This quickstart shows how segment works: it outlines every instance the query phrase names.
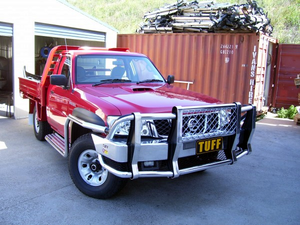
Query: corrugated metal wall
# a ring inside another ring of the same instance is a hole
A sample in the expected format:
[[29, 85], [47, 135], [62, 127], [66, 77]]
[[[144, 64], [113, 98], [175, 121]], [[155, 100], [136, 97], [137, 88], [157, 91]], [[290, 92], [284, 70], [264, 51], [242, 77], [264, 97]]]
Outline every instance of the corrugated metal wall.
[[300, 89], [295, 86], [294, 80], [300, 72], [300, 45], [286, 44], [279, 44], [277, 56], [277, 63], [275, 79], [274, 85], [274, 89], [272, 101], [273, 106], [277, 108], [281, 108], [282, 107], [287, 108], [292, 105], [299, 105], [298, 100], [298, 93], [300, 93]]
[[13, 28], [12, 24], [4, 23], [0, 22], [0, 36], [12, 37], [13, 35]]
[[[194, 82], [190, 86], [190, 90], [206, 94], [214, 97], [226, 103], [237, 101], [246, 104], [254, 102], [254, 96], [255, 82], [250, 83], [251, 78], [255, 79], [256, 72], [258, 45], [259, 37], [253, 33], [245, 33], [225, 34], [221, 33], [215, 34], [202, 34], [185, 33], [183, 34], [124, 34], [118, 35], [117, 47], [129, 47], [131, 51], [145, 54], [150, 58], [165, 77], [169, 74], [175, 75], [175, 80], [188, 81]], [[186, 89], [186, 84], [181, 84], [175, 83], [175, 86], [180, 86]]]

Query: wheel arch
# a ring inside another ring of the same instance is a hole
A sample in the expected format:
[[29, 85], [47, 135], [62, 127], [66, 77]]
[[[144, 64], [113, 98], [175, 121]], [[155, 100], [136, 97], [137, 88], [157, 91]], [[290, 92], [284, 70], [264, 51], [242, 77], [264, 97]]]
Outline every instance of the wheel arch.
[[[105, 124], [104, 120], [94, 113], [88, 110], [78, 107], [73, 110], [72, 115], [73, 116], [86, 122], [99, 125], [101, 126], [105, 126]], [[70, 143], [72, 144], [76, 139], [85, 134], [94, 132], [90, 129], [86, 128], [75, 122], [71, 121], [70, 126], [69, 133], [70, 131]]]
[[72, 145], [75, 141], [77, 139], [81, 136], [88, 133], [92, 133], [92, 130], [90, 129], [85, 128], [78, 124], [74, 122], [71, 122], [70, 125], [70, 131], [69, 129], [70, 135], [70, 142]]

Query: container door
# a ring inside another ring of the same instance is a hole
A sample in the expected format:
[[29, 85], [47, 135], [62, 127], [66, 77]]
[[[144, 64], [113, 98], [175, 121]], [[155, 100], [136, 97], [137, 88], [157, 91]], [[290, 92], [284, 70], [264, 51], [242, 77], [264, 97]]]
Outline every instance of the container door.
[[272, 103], [273, 107], [278, 108], [282, 107], [287, 108], [292, 105], [296, 106], [299, 105], [298, 98], [300, 91], [300, 89], [296, 87], [294, 81], [298, 74], [300, 74], [300, 45], [292, 44], [279, 44], [277, 58], [277, 63], [274, 82], [274, 88], [273, 92]]
[[257, 64], [256, 75], [255, 84], [254, 99], [254, 103], [252, 104], [256, 105], [257, 109], [258, 112], [263, 111], [263, 108], [268, 106], [268, 101], [267, 103], [268, 98], [270, 83], [271, 68], [272, 50], [272, 42], [276, 43], [276, 40], [267, 36], [261, 34], [259, 42], [259, 46], [257, 58]]

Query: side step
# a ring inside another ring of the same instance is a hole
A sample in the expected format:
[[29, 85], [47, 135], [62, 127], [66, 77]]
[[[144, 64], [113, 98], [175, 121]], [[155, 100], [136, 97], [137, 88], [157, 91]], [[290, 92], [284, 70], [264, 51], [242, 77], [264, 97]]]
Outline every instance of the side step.
[[65, 154], [65, 142], [63, 138], [59, 135], [56, 133], [51, 133], [53, 134], [49, 134], [45, 136], [45, 140], [61, 154], [62, 156], [67, 157], [68, 155], [69, 154]]

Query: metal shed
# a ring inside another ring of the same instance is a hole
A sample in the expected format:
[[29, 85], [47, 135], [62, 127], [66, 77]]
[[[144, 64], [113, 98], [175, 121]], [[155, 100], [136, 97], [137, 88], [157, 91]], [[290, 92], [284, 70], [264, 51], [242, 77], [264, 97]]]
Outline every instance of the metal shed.
[[44, 1], [36, 0], [24, 1], [13, 0], [9, 1], [1, 1], [0, 14], [0, 104], [5, 103], [5, 107], [0, 108], [0, 114], [1, 109], [6, 112], [0, 116], [13, 116], [17, 118], [27, 117], [28, 107], [28, 102], [19, 97], [18, 88], [18, 77], [23, 76], [23, 69], [25, 65], [27, 70], [33, 73], [41, 73], [46, 60], [48, 51], [55, 45], [77, 45], [107, 47], [116, 47], [117, 35], [117, 30], [110, 26], [92, 17], [63, 0], [50, 0]]

